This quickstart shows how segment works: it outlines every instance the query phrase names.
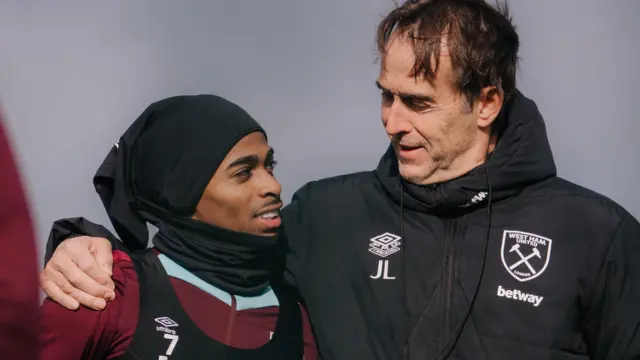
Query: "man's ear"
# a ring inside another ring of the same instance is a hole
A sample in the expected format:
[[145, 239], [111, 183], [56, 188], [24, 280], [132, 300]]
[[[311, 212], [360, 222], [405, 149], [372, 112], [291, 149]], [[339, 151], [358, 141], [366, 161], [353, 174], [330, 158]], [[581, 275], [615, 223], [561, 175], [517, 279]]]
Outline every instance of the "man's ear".
[[478, 115], [477, 124], [479, 128], [489, 128], [498, 116], [502, 107], [504, 99], [504, 92], [493, 85], [488, 87], [483, 88], [476, 102], [476, 110]]

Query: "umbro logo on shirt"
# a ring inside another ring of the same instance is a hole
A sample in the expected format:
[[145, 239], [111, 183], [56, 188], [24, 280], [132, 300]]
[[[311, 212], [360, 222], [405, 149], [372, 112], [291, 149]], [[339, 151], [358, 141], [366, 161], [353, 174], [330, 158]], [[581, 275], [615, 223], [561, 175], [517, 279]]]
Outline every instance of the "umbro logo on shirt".
[[180, 326], [177, 323], [171, 319], [167, 317], [160, 317], [153, 320], [157, 323], [161, 325], [160, 326], [156, 326], [156, 330], [160, 332], [165, 332], [163, 333], [175, 335], [176, 331], [171, 328]]
[[384, 258], [397, 252], [401, 250], [401, 240], [400, 242], [401, 237], [388, 232], [382, 234], [374, 237], [370, 239], [369, 251], [372, 253]]
[[163, 326], [168, 328], [170, 327], [174, 327], [179, 326], [178, 324], [171, 319], [167, 317], [160, 317], [153, 320], [157, 321], [156, 322]]

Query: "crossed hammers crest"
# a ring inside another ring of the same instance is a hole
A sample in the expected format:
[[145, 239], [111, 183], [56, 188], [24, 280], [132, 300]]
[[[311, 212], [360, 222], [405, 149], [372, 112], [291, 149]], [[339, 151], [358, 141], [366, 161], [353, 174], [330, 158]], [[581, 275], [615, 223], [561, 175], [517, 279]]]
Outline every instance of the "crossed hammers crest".
[[510, 271], [524, 263], [535, 276], [536, 272], [535, 270], [531, 265], [528, 260], [535, 257], [541, 258], [541, 255], [537, 247], [534, 247], [532, 253], [525, 257], [520, 250], [520, 244], [514, 244], [508, 252], [516, 252], [520, 256], [521, 260], [515, 263], [509, 267]]

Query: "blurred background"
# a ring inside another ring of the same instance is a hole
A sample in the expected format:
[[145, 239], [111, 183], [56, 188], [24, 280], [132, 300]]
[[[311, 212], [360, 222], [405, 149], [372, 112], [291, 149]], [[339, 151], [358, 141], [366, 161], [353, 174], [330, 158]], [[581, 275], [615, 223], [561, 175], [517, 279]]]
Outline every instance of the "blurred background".
[[[284, 187], [284, 198], [287, 203], [294, 191], [309, 180], [374, 168], [388, 144], [379, 117], [379, 93], [374, 84], [378, 71], [374, 39], [377, 24], [394, 5], [392, 0], [302, 0], [236, 1], [193, 0], [185, 1], [153, 0], [93, 2], [64, 0], [54, 1], [4, 0], [0, 3], [0, 99], [31, 203], [41, 254], [53, 220], [78, 215], [109, 226], [108, 219], [91, 183], [94, 172], [117, 139], [150, 102], [177, 94], [216, 93], [241, 105], [265, 126], [280, 164], [276, 172]], [[640, 2], [633, 0], [509, 0], [522, 43], [519, 88], [538, 105], [545, 119], [560, 175], [614, 199], [640, 219], [640, 127], [638, 94], [640, 54]]]

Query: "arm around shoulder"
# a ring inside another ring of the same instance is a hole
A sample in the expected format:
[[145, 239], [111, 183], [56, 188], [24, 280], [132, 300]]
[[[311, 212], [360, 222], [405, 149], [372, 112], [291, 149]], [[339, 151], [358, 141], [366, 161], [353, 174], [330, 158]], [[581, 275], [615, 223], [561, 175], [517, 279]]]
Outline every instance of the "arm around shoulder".
[[[41, 360], [56, 360], [60, 359], [79, 360], [105, 358], [123, 353], [130, 340], [131, 331], [135, 329], [135, 319], [130, 319], [130, 314], [135, 312], [139, 298], [135, 271], [132, 266], [120, 266], [116, 264], [114, 268], [113, 280], [116, 285], [116, 299], [108, 303], [104, 310], [96, 311], [82, 306], [76, 311], [69, 310], [48, 298], [42, 304], [40, 314], [41, 320]], [[113, 256], [118, 258], [115, 251]]]
[[122, 243], [107, 229], [103, 226], [92, 222], [82, 217], [75, 217], [71, 218], [66, 218], [55, 221], [50, 232], [45, 251], [45, 263], [47, 263], [59, 245], [67, 239], [79, 236], [84, 236], [99, 237], [107, 239], [111, 244], [112, 248], [125, 251], [126, 249]]

